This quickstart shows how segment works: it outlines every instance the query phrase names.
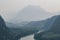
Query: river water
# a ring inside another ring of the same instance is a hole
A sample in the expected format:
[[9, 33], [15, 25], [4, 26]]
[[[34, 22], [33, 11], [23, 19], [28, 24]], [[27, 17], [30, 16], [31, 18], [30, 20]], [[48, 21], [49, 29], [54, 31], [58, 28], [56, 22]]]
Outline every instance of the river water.
[[34, 40], [33, 36], [34, 38], [34, 35], [30, 35], [25, 37], [24, 37], [19, 40]]

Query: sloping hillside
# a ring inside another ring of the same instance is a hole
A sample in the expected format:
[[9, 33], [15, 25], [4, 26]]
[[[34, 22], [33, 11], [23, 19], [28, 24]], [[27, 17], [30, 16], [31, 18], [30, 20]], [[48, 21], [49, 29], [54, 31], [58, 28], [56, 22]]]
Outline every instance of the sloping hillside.
[[0, 15], [0, 40], [7, 40], [7, 38], [9, 34], [6, 26], [4, 21], [2, 17]]
[[[58, 16], [55, 16], [55, 19], [53, 23], [48, 25], [49, 29], [46, 31], [35, 34], [34, 38], [37, 40], [60, 40], [60, 15], [56, 15]], [[51, 22], [52, 22], [52, 21], [51, 20]]]

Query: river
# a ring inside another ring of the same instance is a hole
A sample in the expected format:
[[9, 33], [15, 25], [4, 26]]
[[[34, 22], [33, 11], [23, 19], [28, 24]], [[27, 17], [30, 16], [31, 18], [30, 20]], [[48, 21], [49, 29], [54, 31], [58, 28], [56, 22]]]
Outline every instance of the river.
[[34, 38], [34, 35], [30, 35], [25, 37], [24, 37], [19, 40], [34, 40], [33, 36]]

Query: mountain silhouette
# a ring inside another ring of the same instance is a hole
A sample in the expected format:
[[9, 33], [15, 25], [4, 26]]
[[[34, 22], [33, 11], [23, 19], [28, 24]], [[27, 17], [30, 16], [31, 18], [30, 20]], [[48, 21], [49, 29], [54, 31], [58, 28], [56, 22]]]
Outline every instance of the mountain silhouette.
[[[50, 13], [45, 11], [44, 9], [40, 8], [40, 6], [34, 6], [30, 5], [26, 7], [19, 11], [15, 17], [15, 18], [12, 19], [12, 22], [16, 23], [18, 23], [24, 21], [37, 21], [43, 19], [45, 19], [51, 17], [50, 15], [53, 15]], [[15, 20], [14, 21], [14, 19], [15, 19]], [[16, 21], [17, 21], [18, 22], [16, 22]]]

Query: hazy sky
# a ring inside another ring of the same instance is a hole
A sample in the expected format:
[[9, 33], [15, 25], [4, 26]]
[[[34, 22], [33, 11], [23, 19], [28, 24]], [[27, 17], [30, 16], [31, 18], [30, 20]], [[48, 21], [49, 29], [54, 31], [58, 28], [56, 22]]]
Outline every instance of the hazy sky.
[[[34, 5], [39, 6], [45, 10], [49, 12], [50, 12], [55, 15], [56, 13], [52, 13], [54, 12], [58, 12], [60, 11], [60, 0], [0, 0], [0, 13], [3, 17], [4, 18], [6, 19], [4, 20], [9, 20], [16, 15], [18, 11], [25, 7], [29, 5]], [[58, 13], [59, 15], [60, 13]]]

